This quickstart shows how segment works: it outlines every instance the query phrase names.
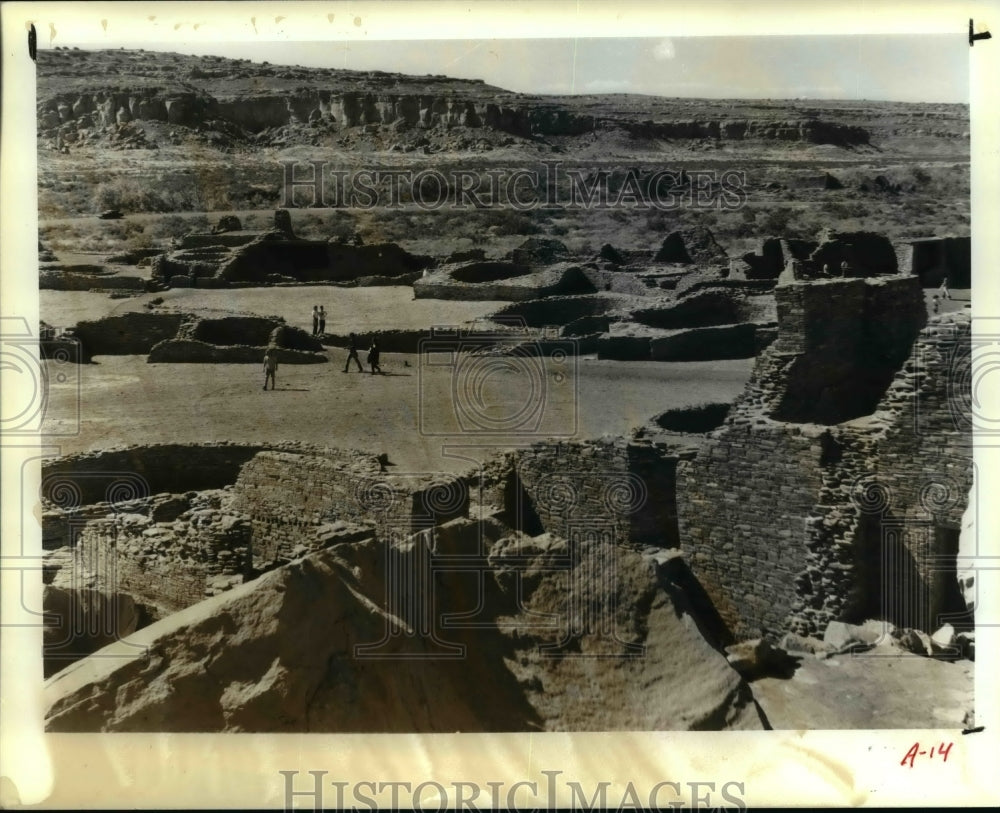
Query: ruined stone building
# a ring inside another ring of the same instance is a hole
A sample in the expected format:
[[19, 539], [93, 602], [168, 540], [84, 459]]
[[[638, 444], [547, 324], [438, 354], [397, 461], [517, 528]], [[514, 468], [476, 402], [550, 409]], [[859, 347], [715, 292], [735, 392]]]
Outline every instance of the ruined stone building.
[[64, 458], [46, 464], [43, 482], [47, 609], [78, 633], [49, 635], [47, 695], [51, 730], [403, 731], [760, 728], [748, 683], [725, 661], [724, 646], [761, 637], [777, 644], [789, 635], [822, 637], [829, 622], [875, 620], [931, 632], [944, 622], [971, 624], [956, 578], [961, 520], [974, 485], [968, 387], [972, 320], [963, 311], [927, 318], [918, 276], [781, 280], [776, 287], [777, 337], [758, 356], [746, 390], [731, 407], [665, 418], [631, 438], [537, 443], [494, 455], [462, 476], [393, 474], [380, 459], [357, 452], [292, 445], [139, 447]]

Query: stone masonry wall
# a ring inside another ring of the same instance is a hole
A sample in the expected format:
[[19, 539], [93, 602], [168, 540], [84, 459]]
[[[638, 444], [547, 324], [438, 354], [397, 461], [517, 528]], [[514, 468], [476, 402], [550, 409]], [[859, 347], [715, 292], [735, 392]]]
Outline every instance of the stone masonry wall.
[[172, 444], [158, 444], [78, 454], [48, 460], [44, 462], [41, 490], [43, 499], [66, 511], [104, 501], [115, 503], [159, 493], [183, 492], [224, 487], [235, 482], [241, 466], [261, 450], [262, 446], [221, 443], [200, 445]]
[[[318, 547], [376, 535], [382, 540], [397, 539], [469, 514], [469, 487], [461, 478], [420, 474], [384, 474], [377, 458], [363, 453], [289, 444], [275, 449], [223, 444], [202, 446], [162, 445], [72, 456], [45, 463], [42, 485], [45, 548], [75, 547], [77, 577], [88, 579], [88, 586], [110, 593], [127, 593], [139, 601], [172, 612]], [[207, 503], [206, 489], [215, 489], [218, 494]]]
[[171, 522], [156, 522], [149, 516], [133, 513], [115, 512], [85, 524], [75, 550], [75, 564], [80, 574], [93, 574], [95, 588], [114, 594], [123, 593], [168, 612], [174, 612], [202, 600], [211, 590], [210, 584], [215, 577], [228, 576], [238, 583], [250, 575], [250, 523], [245, 517], [220, 512], [211, 508], [189, 510]]
[[773, 370], [774, 358], [763, 358], [747, 391], [724, 426], [695, 459], [678, 464], [677, 497], [681, 543], [694, 573], [734, 635], [745, 638], [794, 632], [819, 636], [831, 620], [861, 621], [873, 617], [933, 631], [944, 615], [955, 611], [954, 566], [958, 530], [973, 481], [968, 406], [969, 314], [955, 313], [937, 317], [924, 329], [872, 415], [828, 427], [779, 422], [766, 416], [767, 395], [761, 368]]
[[775, 289], [779, 320], [778, 337], [764, 363], [755, 371], [751, 389], [764, 389], [770, 396], [768, 407], [771, 416], [782, 421], [834, 424], [870, 413], [908, 354], [916, 334], [926, 321], [926, 310], [917, 278], [892, 276], [874, 279], [844, 279], [781, 283]]
[[507, 477], [501, 485], [502, 494], [491, 497], [493, 502], [504, 507], [513, 523], [529, 534], [548, 532], [569, 540], [590, 532], [605, 534], [617, 544], [634, 546], [649, 545], [667, 547], [677, 545], [677, 529], [674, 473], [678, 455], [650, 444], [617, 440], [578, 442], [547, 441], [513, 453], [508, 459]]
[[868, 481], [870, 500], [860, 502], [878, 550], [881, 576], [907, 585], [909, 595], [917, 594], [908, 607], [901, 604], [907, 593], [883, 596], [883, 606], [895, 622], [926, 629], [939, 627], [943, 616], [964, 607], [954, 591], [954, 561], [961, 522], [974, 482], [969, 374], [971, 362], [971, 319], [967, 311], [933, 317], [914, 345], [914, 351], [879, 405], [878, 417], [888, 426], [879, 442], [876, 475]]
[[234, 507], [250, 516], [253, 530], [253, 554], [255, 567], [262, 569], [278, 561], [291, 559], [299, 546], [310, 546], [324, 527], [337, 522], [366, 526], [381, 540], [402, 538], [429, 526], [437, 525], [468, 513], [469, 495], [467, 486], [456, 478], [418, 474], [383, 474], [378, 460], [370, 455], [352, 451], [327, 450], [322, 452], [263, 452], [243, 467], [234, 489]]
[[257, 455], [243, 467], [236, 482], [234, 507], [251, 516], [254, 546], [254, 562], [259, 569], [280, 558], [291, 558], [292, 551], [307, 540], [324, 521], [337, 518], [355, 521], [368, 521], [368, 517], [355, 497], [358, 486], [379, 474], [381, 467], [375, 458], [360, 453], [336, 452], [322, 455], [267, 451]]
[[821, 447], [815, 434], [768, 421], [754, 426], [737, 424], [691, 460], [678, 465], [677, 497], [681, 545], [694, 572], [722, 618], [736, 637], [751, 638], [782, 631], [796, 595], [791, 587], [796, 576], [807, 568], [806, 521], [818, 498], [821, 485], [819, 470]]
[[95, 355], [115, 355], [119, 354], [134, 355], [148, 353], [154, 344], [173, 337], [186, 317], [182, 314], [136, 312], [106, 317], [97, 320], [80, 322], [73, 329], [73, 333], [80, 341], [88, 357]]

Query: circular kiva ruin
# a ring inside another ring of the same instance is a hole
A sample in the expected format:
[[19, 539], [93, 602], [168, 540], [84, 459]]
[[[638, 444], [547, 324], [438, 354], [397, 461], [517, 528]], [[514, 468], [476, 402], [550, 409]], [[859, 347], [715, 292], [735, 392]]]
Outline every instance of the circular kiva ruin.
[[[52, 731], [425, 731], [718, 730], [797, 726], [788, 704], [821, 705], [851, 682], [867, 682], [885, 714], [860, 721], [843, 712], [841, 726], [959, 725], [971, 706], [975, 578], [958, 567], [974, 540], [969, 311], [928, 312], [923, 290], [947, 275], [954, 287], [969, 287], [969, 240], [945, 239], [898, 244], [871, 232], [824, 232], [816, 241], [765, 238], [755, 252], [730, 258], [704, 227], [677, 230], [645, 252], [605, 245], [596, 256], [578, 256], [557, 240], [535, 237], [496, 257], [485, 249], [443, 258], [412, 255], [396, 245], [297, 239], [286, 212], [278, 212], [273, 230], [243, 232], [236, 217], [222, 218], [215, 232], [186, 235], [175, 249], [143, 259], [152, 271], [133, 307], [44, 333], [47, 364], [77, 363], [85, 374], [122, 356], [145, 356], [151, 375], [172, 375], [186, 364], [259, 365], [265, 347], [277, 347], [283, 365], [319, 364], [320, 375], [337, 375], [351, 337], [334, 329], [315, 335], [283, 318], [218, 310], [218, 292], [265, 288], [276, 295], [311, 285], [404, 288], [418, 301], [492, 302], [492, 312], [462, 326], [458, 354], [488, 362], [552, 360], [557, 352], [610, 362], [691, 362], [746, 358], [753, 371], [735, 400], [650, 413], [628, 436], [509, 438], [461, 470], [409, 474], [384, 454], [307, 442], [133, 443], [47, 459], [42, 472], [47, 727]], [[381, 351], [418, 374], [425, 342], [452, 334], [380, 324]], [[912, 705], [889, 700], [915, 681], [956, 692], [955, 720], [931, 721]], [[61, 268], [47, 273], [71, 290], [86, 273]], [[797, 672], [819, 689], [786, 698]]]

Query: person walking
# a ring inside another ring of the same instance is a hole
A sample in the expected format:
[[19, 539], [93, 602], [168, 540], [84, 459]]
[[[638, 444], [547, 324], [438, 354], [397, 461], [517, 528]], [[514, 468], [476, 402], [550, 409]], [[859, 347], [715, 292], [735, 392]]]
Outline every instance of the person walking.
[[343, 372], [346, 373], [349, 371], [349, 367], [351, 360], [354, 360], [357, 365], [359, 372], [363, 372], [363, 368], [359, 359], [357, 349], [357, 339], [355, 334], [351, 333], [349, 337], [349, 353]]
[[269, 346], [265, 352], [263, 362], [263, 369], [265, 377], [263, 390], [267, 390], [268, 379], [271, 381], [271, 389], [274, 390], [276, 385], [276, 373], [278, 366], [278, 358], [277, 349], [273, 346]]
[[368, 362], [371, 368], [371, 374], [382, 373], [379, 365], [380, 357], [380, 351], [377, 338], [373, 338], [368, 353]]
[[313, 307], [312, 320], [313, 327], [312, 328], [312, 334], [313, 336], [317, 335], [319, 327], [319, 310], [318, 306], [314, 305]]
[[317, 335], [323, 335], [325, 332], [325, 319], [326, 315], [324, 306], [321, 305], [319, 308], [318, 321], [318, 330]]
[[948, 288], [948, 280], [946, 275], [942, 280], [939, 290], [939, 293], [942, 300], [951, 298]]

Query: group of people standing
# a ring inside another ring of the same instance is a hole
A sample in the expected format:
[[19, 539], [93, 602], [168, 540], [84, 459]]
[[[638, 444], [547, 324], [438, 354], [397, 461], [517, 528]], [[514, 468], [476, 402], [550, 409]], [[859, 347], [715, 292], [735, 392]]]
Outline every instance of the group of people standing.
[[318, 336], [325, 333], [325, 323], [326, 315], [324, 306], [314, 306], [312, 316], [313, 327], [312, 334], [314, 336]]

